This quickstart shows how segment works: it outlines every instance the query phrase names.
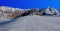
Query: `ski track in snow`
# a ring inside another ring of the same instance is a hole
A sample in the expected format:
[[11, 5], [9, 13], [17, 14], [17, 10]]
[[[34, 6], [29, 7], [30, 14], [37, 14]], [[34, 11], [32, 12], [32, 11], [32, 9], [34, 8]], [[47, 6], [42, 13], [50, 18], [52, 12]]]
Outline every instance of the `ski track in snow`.
[[18, 18], [15, 22], [12, 22], [1, 26], [0, 24], [0, 31], [60, 31], [60, 17], [55, 17], [47, 16], [49, 17], [45, 16], [40, 16], [35, 15], [31, 16], [27, 16]]

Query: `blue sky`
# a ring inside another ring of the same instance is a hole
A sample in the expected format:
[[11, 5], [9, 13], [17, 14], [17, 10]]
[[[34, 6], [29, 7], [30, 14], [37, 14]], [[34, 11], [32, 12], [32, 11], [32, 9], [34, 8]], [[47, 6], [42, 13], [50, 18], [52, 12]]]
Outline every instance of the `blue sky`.
[[8, 6], [21, 8], [45, 8], [49, 6], [55, 8], [60, 9], [60, 0], [0, 0], [0, 6]]

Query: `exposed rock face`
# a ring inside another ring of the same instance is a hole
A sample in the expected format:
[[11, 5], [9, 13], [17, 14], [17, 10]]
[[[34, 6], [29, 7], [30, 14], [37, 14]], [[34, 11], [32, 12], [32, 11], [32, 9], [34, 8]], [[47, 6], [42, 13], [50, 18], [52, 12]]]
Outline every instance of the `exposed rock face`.
[[40, 9], [41, 8], [37, 8], [32, 11], [36, 14], [34, 15], [42, 15], [41, 11], [42, 12]]
[[23, 14], [20, 16], [32, 15], [42, 15], [40, 10], [38, 9], [30, 9], [32, 10], [28, 10]]

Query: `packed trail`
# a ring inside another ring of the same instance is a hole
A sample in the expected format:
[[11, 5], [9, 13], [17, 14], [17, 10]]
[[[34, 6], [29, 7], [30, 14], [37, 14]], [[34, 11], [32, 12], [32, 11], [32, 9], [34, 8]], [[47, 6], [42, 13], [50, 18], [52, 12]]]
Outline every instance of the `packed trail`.
[[43, 16], [33, 15], [30, 15], [26, 16], [17, 18], [17, 20], [13, 22], [11, 22], [7, 24], [0, 25], [0, 31], [60, 31], [60, 17], [56, 17], [48, 16]]

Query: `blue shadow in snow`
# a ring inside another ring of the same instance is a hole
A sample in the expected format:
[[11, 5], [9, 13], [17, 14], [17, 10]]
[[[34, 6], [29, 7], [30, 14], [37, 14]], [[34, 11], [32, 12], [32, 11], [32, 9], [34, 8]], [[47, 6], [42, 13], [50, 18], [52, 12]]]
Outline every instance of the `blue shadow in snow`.
[[12, 19], [9, 21], [4, 22], [0, 22], [0, 26], [3, 25], [11, 23], [16, 21], [18, 19], [15, 18], [13, 19]]

